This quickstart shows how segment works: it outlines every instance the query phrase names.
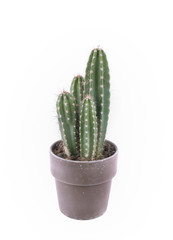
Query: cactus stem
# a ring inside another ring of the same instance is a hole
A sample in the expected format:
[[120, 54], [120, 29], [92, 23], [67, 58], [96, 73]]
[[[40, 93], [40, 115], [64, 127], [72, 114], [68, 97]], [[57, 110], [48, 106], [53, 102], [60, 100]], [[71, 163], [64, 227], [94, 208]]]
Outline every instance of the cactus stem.
[[[85, 94], [89, 93], [92, 97], [96, 105], [96, 109], [98, 125], [98, 135], [96, 145], [97, 143], [97, 156], [99, 156], [103, 149], [103, 147], [105, 136], [107, 126], [109, 109], [109, 100], [110, 96], [109, 89], [109, 70], [107, 61], [106, 56], [103, 50], [99, 47], [92, 51], [87, 65], [86, 74], [86, 81]], [[90, 79], [94, 80], [92, 81], [94, 82], [90, 82]], [[91, 73], [92, 70], [92, 75]], [[92, 87], [92, 92], [91, 90]]]
[[75, 121], [75, 117], [73, 104], [73, 100], [70, 94], [64, 90], [63, 91], [59, 96], [57, 102], [57, 109], [59, 124], [61, 134], [65, 151], [68, 156], [74, 155], [72, 156], [74, 156], [77, 154], [75, 142], [75, 133], [74, 135], [75, 130], [74, 125]]
[[93, 108], [95, 108], [95, 106], [92, 99], [90, 95], [87, 95], [82, 105], [81, 118], [80, 138], [81, 139], [80, 144], [80, 153], [81, 157], [89, 158], [91, 160], [95, 157], [96, 151], [96, 145], [94, 144], [95, 140], [97, 137], [98, 136], [94, 134], [98, 131], [97, 130], [96, 125], [97, 127], [96, 115], [94, 111], [93, 113]]

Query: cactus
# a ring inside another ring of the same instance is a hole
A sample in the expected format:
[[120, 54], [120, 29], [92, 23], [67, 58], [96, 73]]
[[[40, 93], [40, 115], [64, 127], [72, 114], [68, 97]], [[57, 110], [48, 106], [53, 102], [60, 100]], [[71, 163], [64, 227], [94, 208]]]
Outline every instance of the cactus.
[[80, 114], [82, 103], [84, 96], [84, 78], [81, 76], [79, 75], [74, 77], [72, 83], [71, 82], [70, 92], [74, 98], [75, 99], [76, 113], [76, 135], [77, 143], [77, 147], [78, 153], [80, 150], [79, 133], [79, 126]]
[[63, 91], [59, 96], [56, 104], [58, 117], [59, 125], [60, 130], [64, 146], [64, 148], [65, 152], [68, 157], [77, 155], [76, 140], [76, 118], [75, 103], [73, 98], [71, 94], [65, 91]]
[[79, 75], [75, 77], [72, 82], [70, 90], [71, 94], [67, 92], [63, 91], [58, 98], [57, 103], [57, 110], [60, 130], [64, 146], [65, 152], [69, 158], [73, 156], [78, 157], [80, 152], [80, 157], [89, 160], [98, 159], [101, 154], [102, 154], [108, 120], [110, 100], [110, 94], [109, 71], [107, 59], [105, 54], [103, 50], [99, 48], [92, 50], [89, 58], [86, 70], [86, 74], [85, 79]]
[[80, 120], [80, 156], [83, 158], [87, 158], [90, 160], [94, 159], [96, 155], [97, 139], [97, 125], [96, 110], [95, 105], [93, 101], [89, 95], [84, 99], [82, 106]]
[[89, 94], [93, 99], [96, 105], [96, 112], [98, 124], [98, 129], [97, 150], [97, 156], [98, 156], [102, 153], [105, 137], [107, 127], [109, 111], [110, 99], [110, 95], [109, 88], [110, 90], [109, 75], [109, 71], [107, 59], [105, 54], [103, 50], [99, 48], [93, 50], [92, 51], [89, 58], [86, 70], [85, 85], [85, 95]]

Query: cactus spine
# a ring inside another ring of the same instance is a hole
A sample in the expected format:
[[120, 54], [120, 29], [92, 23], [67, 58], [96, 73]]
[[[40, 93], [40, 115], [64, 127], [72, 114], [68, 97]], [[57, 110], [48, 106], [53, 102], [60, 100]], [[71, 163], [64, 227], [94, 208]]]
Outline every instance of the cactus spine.
[[109, 73], [109, 69], [107, 59], [105, 54], [103, 50], [98, 48], [93, 50], [92, 51], [89, 58], [86, 70], [85, 85], [85, 94], [89, 94], [93, 99], [96, 105], [96, 111], [98, 126], [97, 148], [97, 152], [96, 155], [98, 156], [102, 153], [105, 137], [107, 127], [109, 111], [110, 99], [110, 90], [109, 92], [110, 87], [109, 78], [110, 80]]
[[58, 117], [59, 125], [60, 130], [64, 146], [64, 149], [67, 156], [73, 156], [77, 155], [76, 140], [76, 118], [75, 103], [73, 98], [70, 93], [63, 91], [63, 93], [59, 95], [58, 99], [56, 104]]
[[74, 97], [76, 109], [76, 133], [77, 145], [78, 153], [80, 150], [79, 133], [79, 127], [80, 115], [81, 107], [84, 96], [84, 78], [81, 76], [79, 75], [74, 77], [72, 82], [71, 84], [70, 91], [73, 97]]
[[96, 155], [97, 139], [97, 125], [96, 110], [94, 102], [92, 100], [88, 94], [84, 100], [82, 106], [80, 120], [80, 156], [83, 158], [87, 158], [90, 160], [94, 159]]

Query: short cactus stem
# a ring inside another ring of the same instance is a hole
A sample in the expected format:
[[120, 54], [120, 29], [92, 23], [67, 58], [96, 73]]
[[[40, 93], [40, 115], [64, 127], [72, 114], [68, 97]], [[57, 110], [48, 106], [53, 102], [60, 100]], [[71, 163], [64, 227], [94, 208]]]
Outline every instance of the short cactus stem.
[[91, 98], [90, 96], [86, 96], [86, 97], [83, 102], [81, 111], [80, 122], [80, 156], [83, 158], [87, 158], [88, 160], [92, 160], [96, 157], [97, 137], [97, 125], [96, 110], [94, 102]]
[[72, 82], [71, 84], [70, 91], [72, 95], [73, 96], [75, 101], [76, 115], [76, 133], [77, 145], [78, 153], [80, 150], [79, 133], [79, 125], [80, 115], [81, 107], [84, 96], [84, 78], [80, 75], [78, 75], [74, 77]]
[[80, 113], [80, 107], [82, 103], [84, 96], [84, 78], [80, 75], [78, 75], [74, 77], [72, 83], [71, 82], [70, 92], [73, 96], [75, 100], [76, 108], [77, 112]]
[[60, 130], [64, 147], [65, 152], [69, 157], [71, 156], [75, 156], [77, 155], [76, 138], [76, 117], [74, 100], [71, 94], [67, 92], [63, 91], [63, 93], [59, 95], [56, 105], [58, 117], [59, 125]]
[[97, 156], [98, 156], [102, 153], [104, 144], [107, 127], [109, 111], [110, 99], [110, 85], [109, 80], [110, 78], [109, 73], [109, 69], [107, 59], [105, 54], [103, 50], [99, 48], [93, 50], [92, 51], [89, 58], [86, 70], [85, 85], [85, 94], [89, 94], [93, 99], [96, 105], [96, 112], [98, 124], [98, 128], [97, 149]]

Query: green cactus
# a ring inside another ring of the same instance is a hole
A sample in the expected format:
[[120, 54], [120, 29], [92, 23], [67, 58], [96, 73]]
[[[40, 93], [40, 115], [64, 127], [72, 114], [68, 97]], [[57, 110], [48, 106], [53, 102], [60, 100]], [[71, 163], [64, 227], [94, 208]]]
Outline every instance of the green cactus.
[[86, 70], [86, 74], [85, 79], [79, 75], [75, 77], [72, 82], [70, 90], [71, 94], [67, 92], [63, 91], [58, 98], [57, 103], [57, 109], [60, 131], [61, 133], [65, 151], [68, 157], [72, 157], [73, 156], [77, 158], [80, 152], [81, 159], [85, 158], [85, 159], [89, 160], [98, 159], [102, 152], [106, 133], [108, 120], [110, 100], [110, 94], [109, 71], [107, 59], [105, 54], [103, 50], [99, 48], [92, 50], [89, 58]]
[[68, 157], [77, 155], [76, 138], [76, 117], [75, 102], [71, 94], [65, 91], [63, 91], [62, 94], [59, 95], [56, 105], [58, 117], [59, 125], [60, 130], [63, 142], [65, 152]]
[[86, 158], [90, 160], [92, 160], [96, 157], [97, 137], [97, 125], [96, 110], [95, 105], [93, 101], [89, 95], [84, 99], [82, 106], [80, 118], [80, 155], [82, 158]]
[[85, 95], [89, 94], [93, 99], [96, 105], [96, 111], [98, 126], [97, 152], [97, 156], [98, 156], [102, 153], [104, 144], [106, 131], [107, 127], [109, 111], [110, 99], [110, 85], [109, 80], [110, 78], [109, 73], [109, 69], [107, 59], [105, 54], [103, 50], [99, 48], [93, 50], [92, 51], [89, 58], [86, 70], [85, 85]]
[[71, 82], [70, 92], [74, 98], [75, 99], [76, 113], [76, 133], [77, 145], [78, 153], [80, 150], [79, 133], [79, 126], [80, 114], [82, 103], [84, 96], [84, 78], [81, 76], [79, 75], [74, 77], [72, 83]]

